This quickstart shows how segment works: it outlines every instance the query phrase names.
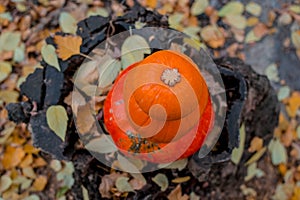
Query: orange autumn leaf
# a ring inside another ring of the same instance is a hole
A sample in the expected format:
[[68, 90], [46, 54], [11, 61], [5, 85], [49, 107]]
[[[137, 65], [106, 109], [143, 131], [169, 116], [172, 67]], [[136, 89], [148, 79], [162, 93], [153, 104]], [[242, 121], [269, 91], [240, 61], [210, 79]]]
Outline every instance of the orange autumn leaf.
[[260, 138], [256, 136], [257, 137], [254, 137], [251, 141], [250, 146], [248, 150], [251, 154], [252, 153], [256, 151], [260, 151], [258, 150], [262, 149], [263, 145], [263, 139]]
[[288, 104], [286, 108], [288, 113], [290, 117], [296, 117], [297, 112], [300, 107], [300, 93], [298, 92], [294, 92], [291, 96], [288, 101]]
[[3, 166], [5, 169], [9, 169], [15, 167], [21, 162], [25, 155], [25, 153], [21, 147], [17, 147], [7, 146], [7, 148], [6, 148], [2, 162]]
[[45, 176], [40, 176], [36, 178], [33, 184], [33, 187], [35, 191], [40, 191], [44, 190], [45, 187], [47, 183], [47, 177]]
[[168, 196], [168, 199], [171, 200], [188, 200], [189, 198], [189, 196], [185, 194], [183, 196], [182, 194], [181, 187], [180, 183], [174, 190], [172, 190]]
[[54, 35], [54, 40], [57, 45], [57, 51], [58, 57], [62, 59], [62, 60], [66, 60], [71, 57], [71, 56], [80, 54], [80, 47], [82, 43], [82, 38], [78, 36], [70, 36], [72, 35], [64, 36], [56, 35], [55, 37]]

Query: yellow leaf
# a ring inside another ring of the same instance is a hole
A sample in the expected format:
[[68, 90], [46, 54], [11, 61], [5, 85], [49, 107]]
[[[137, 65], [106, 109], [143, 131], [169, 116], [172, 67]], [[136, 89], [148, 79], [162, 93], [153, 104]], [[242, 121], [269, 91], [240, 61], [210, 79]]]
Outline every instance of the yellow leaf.
[[252, 2], [251, 2], [247, 4], [246, 7], [246, 11], [251, 14], [258, 17], [259, 16], [260, 16], [262, 9], [260, 5], [256, 3]]
[[12, 69], [12, 67], [10, 63], [8, 62], [0, 62], [0, 82], [1, 82], [6, 79], [9, 74], [11, 73]]
[[209, 6], [209, 4], [208, 0], [196, 0], [193, 4], [191, 8], [191, 14], [196, 16], [201, 14], [204, 13], [205, 9]]
[[233, 1], [226, 4], [226, 5], [222, 7], [218, 14], [221, 17], [228, 16], [226, 15], [232, 14], [230, 15], [242, 14], [244, 10], [244, 6], [241, 2], [235, 1]]
[[179, 183], [188, 182], [186, 181], [190, 180], [190, 176], [186, 176], [184, 177], [178, 177], [172, 180], [173, 183]]
[[73, 36], [69, 35], [64, 37], [59, 35], [55, 35], [57, 36], [54, 36], [54, 40], [57, 45], [57, 51], [56, 49], [59, 58], [63, 59], [61, 60], [66, 60], [72, 56], [75, 55], [80, 54], [80, 47], [82, 43], [82, 38], [78, 36]]
[[300, 30], [293, 32], [291, 37], [292, 39], [292, 41], [294, 45], [296, 48], [296, 49], [300, 49]]
[[153, 179], [152, 177], [152, 181], [158, 185], [159, 187], [160, 185], [161, 191], [165, 191], [168, 188], [169, 184], [167, 176], [164, 174], [161, 173], [157, 174]]
[[237, 165], [240, 161], [242, 157], [244, 149], [246, 134], [245, 129], [245, 125], [243, 124], [240, 129], [239, 131], [240, 133], [239, 139], [240, 137], [240, 139], [238, 148], [234, 148], [232, 152], [231, 158], [232, 162], [236, 164]]
[[57, 135], [59, 137], [64, 141], [65, 139], [65, 137], [67, 126], [68, 117], [65, 108], [62, 106], [58, 105], [56, 106], [52, 106], [48, 108], [46, 113], [47, 121], [48, 124], [50, 129], [54, 131]]
[[2, 160], [2, 162], [4, 169], [9, 169], [17, 166], [21, 161], [24, 158], [25, 154], [25, 153], [21, 147], [17, 147], [7, 146], [6, 150], [5, 151], [4, 156]]

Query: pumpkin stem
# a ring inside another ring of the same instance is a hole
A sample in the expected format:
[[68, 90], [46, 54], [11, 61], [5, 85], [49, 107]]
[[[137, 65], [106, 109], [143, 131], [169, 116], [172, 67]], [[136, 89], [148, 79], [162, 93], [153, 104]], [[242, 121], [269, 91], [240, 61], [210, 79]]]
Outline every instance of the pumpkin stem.
[[180, 82], [181, 78], [181, 76], [178, 70], [179, 69], [173, 68], [175, 69], [165, 69], [162, 74], [161, 77], [162, 82], [164, 82], [164, 84], [169, 85], [167, 86], [173, 87], [175, 84]]

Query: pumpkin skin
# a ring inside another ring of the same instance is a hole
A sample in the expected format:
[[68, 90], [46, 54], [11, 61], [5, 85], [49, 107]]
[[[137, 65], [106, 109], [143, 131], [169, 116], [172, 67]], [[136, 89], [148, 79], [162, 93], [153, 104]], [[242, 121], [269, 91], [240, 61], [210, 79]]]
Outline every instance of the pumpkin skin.
[[[164, 51], [164, 50], [153, 54], [142, 61], [134, 64], [130, 66], [122, 72], [116, 80], [114, 86], [108, 95], [104, 105], [104, 121], [107, 129], [116, 145], [124, 154], [133, 156], [156, 163], [164, 163], [171, 162], [177, 159], [188, 157], [197, 151], [201, 146], [208, 133], [213, 121], [213, 109], [206, 85], [199, 72], [195, 70], [194, 66], [188, 66], [194, 68], [187, 72], [194, 74], [190, 85], [195, 84], [199, 84], [191, 88], [200, 90], [195, 97], [200, 106], [195, 105], [194, 110], [189, 109], [185, 110], [179, 109], [180, 114], [186, 112], [186, 115], [177, 119], [178, 110], [175, 102], [175, 109], [169, 106], [170, 110], [166, 109], [165, 119], [167, 120], [158, 134], [148, 137], [148, 135], [136, 135], [137, 130], [134, 123], [144, 126], [151, 123], [155, 120], [159, 122], [161, 119], [155, 119], [155, 115], [150, 118], [147, 112], [147, 107], [155, 105], [144, 100], [136, 99], [146, 95], [148, 97], [158, 94], [152, 91], [146, 91], [156, 87], [161, 92], [167, 93], [161, 97], [166, 98], [176, 98], [172, 92], [167, 91], [168, 86], [160, 85], [143, 85], [137, 89], [129, 96], [125, 94], [128, 89], [126, 80], [133, 80], [131, 74], [132, 70], [140, 68], [145, 65], [146, 61], [163, 63], [168, 60], [168, 64], [174, 65], [175, 60], [170, 63], [166, 56], [178, 58], [188, 59], [171, 51]], [[178, 131], [178, 124], [184, 124], [182, 134], [174, 140], [173, 133]], [[150, 81], [146, 77], [140, 76], [141, 80]], [[157, 103], [164, 104], [163, 100]], [[142, 102], [149, 105], [141, 105]], [[194, 75], [199, 73], [199, 77]], [[199, 94], [202, 90], [204, 94]], [[132, 73], [134, 76], [138, 73]]]

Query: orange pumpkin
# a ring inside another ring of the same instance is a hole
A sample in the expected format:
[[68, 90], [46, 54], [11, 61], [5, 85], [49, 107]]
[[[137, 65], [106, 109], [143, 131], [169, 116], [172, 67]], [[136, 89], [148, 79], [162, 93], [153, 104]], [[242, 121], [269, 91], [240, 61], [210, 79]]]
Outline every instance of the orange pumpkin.
[[201, 146], [208, 132], [213, 120], [213, 111], [207, 86], [196, 65], [191, 59], [184, 55], [171, 50], [161, 50], [149, 56], [142, 61], [134, 64], [129, 67], [121, 73], [115, 82], [114, 86], [107, 96], [104, 107], [104, 114], [105, 124], [114, 141], [121, 151], [128, 154], [128, 152], [139, 153], [139, 157], [153, 162], [169, 162], [175, 159], [186, 157], [197, 151]]

